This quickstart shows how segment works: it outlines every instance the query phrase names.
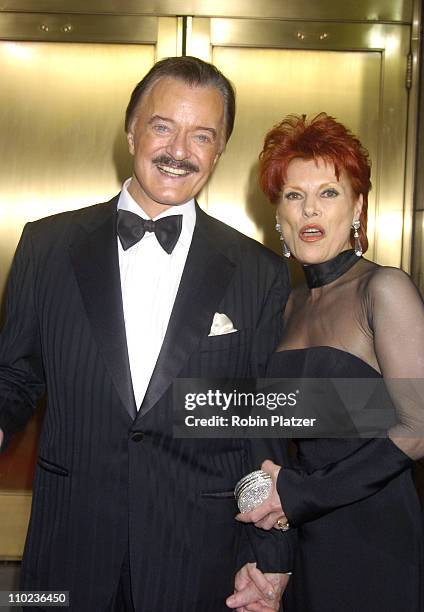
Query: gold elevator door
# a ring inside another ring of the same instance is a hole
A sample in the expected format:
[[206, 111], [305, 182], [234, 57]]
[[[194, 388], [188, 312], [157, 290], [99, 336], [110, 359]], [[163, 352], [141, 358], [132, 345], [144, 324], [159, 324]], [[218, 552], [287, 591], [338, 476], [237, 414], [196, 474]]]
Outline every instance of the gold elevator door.
[[123, 132], [123, 116], [128, 98], [135, 81], [148, 70], [154, 61], [154, 45], [137, 45], [79, 44], [27, 42], [0, 42], [0, 61], [3, 85], [0, 91], [0, 122], [2, 137], [0, 146], [2, 162], [0, 170], [0, 279], [3, 284], [11, 257], [24, 223], [65, 210], [77, 208], [107, 199], [110, 195], [119, 191], [125, 157], [125, 140]]
[[[177, 18], [148, 18], [131, 21], [132, 30], [118, 31], [109, 30], [104, 34], [105, 42], [99, 43], [101, 23], [95, 22], [97, 42], [24, 41], [10, 40], [0, 41], [0, 67], [2, 78], [0, 93], [0, 155], [2, 162], [0, 166], [0, 296], [3, 292], [12, 257], [24, 224], [37, 218], [107, 200], [120, 191], [121, 181], [131, 174], [131, 162], [124, 133], [124, 115], [131, 91], [158, 58], [177, 54]], [[0, 457], [0, 559], [16, 559], [22, 556], [31, 501], [31, 490], [37, 442], [42, 412], [41, 406], [24, 432], [13, 437], [8, 448]], [[48, 22], [53, 33], [58, 30], [53, 17]], [[106, 38], [122, 40], [121, 44], [108, 43]], [[90, 21], [89, 17], [84, 22], [88, 28]]]
[[[378, 132], [374, 129], [379, 119], [379, 85], [380, 57], [379, 53], [345, 52], [262, 49], [237, 49], [217, 48], [214, 53], [214, 61], [236, 84], [238, 99], [238, 117], [234, 136], [228, 147], [227, 156], [218, 167], [208, 192], [208, 209], [211, 214], [240, 227], [244, 232], [277, 249], [279, 245], [278, 235], [270, 224], [270, 207], [258, 186], [257, 177], [258, 171], [257, 156], [262, 147], [265, 133], [284, 116], [290, 113], [314, 115], [324, 111], [343, 121], [366, 141], [372, 159], [376, 159], [378, 150]], [[374, 248], [375, 192], [371, 198], [369, 220], [371, 258]], [[245, 206], [243, 218], [239, 219], [239, 201]]]
[[279, 241], [274, 228], [274, 212], [257, 187], [257, 161], [265, 133], [288, 113], [313, 115], [325, 111], [343, 122], [356, 133], [371, 153], [373, 190], [370, 197], [368, 221], [369, 250], [367, 256], [380, 264], [408, 268], [411, 224], [407, 217], [404, 193], [407, 116], [407, 93], [405, 82], [410, 30], [406, 25], [389, 26], [361, 24], [307, 23], [193, 18], [187, 52], [212, 61], [230, 78], [236, 87], [238, 108], [234, 133], [209, 185], [202, 195], [201, 202], [210, 213], [279, 252]]

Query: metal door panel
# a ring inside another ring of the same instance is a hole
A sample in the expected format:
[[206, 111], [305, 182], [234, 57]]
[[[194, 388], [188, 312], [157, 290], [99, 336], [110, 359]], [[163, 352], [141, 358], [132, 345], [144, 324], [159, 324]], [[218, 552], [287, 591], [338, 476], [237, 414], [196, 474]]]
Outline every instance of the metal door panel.
[[[78, 208], [108, 199], [119, 191], [122, 180], [131, 174], [132, 167], [124, 132], [124, 113], [133, 87], [160, 57], [178, 54], [177, 34], [178, 18], [150, 18], [142, 24], [140, 20], [128, 24], [125, 19], [94, 23], [91, 17], [71, 22], [81, 26], [72, 31], [75, 37], [86, 37], [88, 42], [50, 42], [60, 36], [66, 40], [67, 32], [60, 33], [60, 24], [69, 22], [54, 16], [17, 16], [14, 36], [0, 13], [0, 37], [9, 34], [9, 40], [0, 41], [0, 67], [2, 78], [0, 93], [0, 156], [2, 160], [0, 167], [0, 295], [3, 291], [13, 253], [25, 222], [58, 212]], [[0, 482], [0, 558], [15, 559], [21, 556], [27, 527], [33, 467], [41, 416], [39, 412], [24, 432], [15, 437], [1, 459]], [[36, 23], [49, 24], [47, 33], [38, 29], [37, 41], [18, 41]], [[104, 42], [108, 37], [117, 40], [138, 40], [139, 44], [112, 44]], [[50, 37], [49, 42], [40, 42], [43, 36]]]
[[207, 19], [197, 18], [192, 21], [188, 52], [213, 61], [235, 84], [238, 96], [238, 110], [235, 130], [227, 150], [201, 200], [211, 213], [274, 248], [278, 248], [278, 242], [272, 231], [272, 213], [265, 214], [265, 202], [256, 186], [257, 158], [265, 133], [287, 113], [317, 113], [323, 111], [330, 113], [350, 127], [370, 150], [373, 168], [369, 215], [369, 257], [382, 264], [408, 268], [408, 262], [402, 262], [402, 242], [410, 241], [410, 223], [403, 223], [407, 206], [404, 195], [407, 113], [408, 98], [405, 82], [409, 45], [410, 27], [401, 25], [310, 22], [286, 22], [273, 20]]

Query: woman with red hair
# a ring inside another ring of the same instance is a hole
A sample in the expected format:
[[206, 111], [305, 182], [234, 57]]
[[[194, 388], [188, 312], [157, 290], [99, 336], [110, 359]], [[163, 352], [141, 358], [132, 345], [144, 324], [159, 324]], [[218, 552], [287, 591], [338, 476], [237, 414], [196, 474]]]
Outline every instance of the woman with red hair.
[[[284, 335], [269, 364], [268, 377], [301, 378], [385, 379], [384, 394], [396, 415], [384, 438], [341, 437], [337, 428], [326, 437], [295, 440], [298, 452], [296, 466], [278, 466], [268, 460], [261, 467], [272, 476], [273, 488], [268, 499], [252, 511], [237, 517], [264, 529], [297, 529], [299, 537], [297, 561], [287, 588], [285, 612], [418, 612], [424, 610], [423, 537], [422, 515], [411, 475], [412, 462], [424, 456], [424, 304], [409, 277], [398, 269], [383, 267], [361, 257], [367, 248], [367, 199], [371, 185], [368, 152], [347, 128], [323, 112], [308, 122], [305, 116], [289, 116], [267, 134], [260, 158], [260, 185], [271, 202], [276, 205], [276, 219], [284, 256], [293, 256], [303, 267], [307, 284], [293, 290], [284, 313]], [[244, 586], [256, 575], [241, 569], [237, 581]], [[372, 416], [376, 401], [371, 398], [362, 408]], [[355, 380], [353, 387], [359, 395], [361, 380]], [[238, 610], [260, 610], [252, 604]], [[256, 584], [263, 592], [263, 575]]]

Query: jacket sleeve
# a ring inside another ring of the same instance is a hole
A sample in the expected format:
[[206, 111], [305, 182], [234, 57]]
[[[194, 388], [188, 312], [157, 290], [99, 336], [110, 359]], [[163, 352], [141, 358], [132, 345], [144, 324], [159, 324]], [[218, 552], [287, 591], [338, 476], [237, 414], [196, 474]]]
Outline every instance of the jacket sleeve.
[[6, 447], [9, 436], [24, 427], [32, 415], [37, 401], [44, 392], [45, 388], [38, 323], [34, 302], [34, 259], [30, 237], [30, 224], [25, 227], [14, 258], [8, 282], [6, 296], [6, 320], [0, 336], [0, 427], [4, 434], [2, 449]]
[[[274, 281], [267, 294], [256, 331], [252, 354], [251, 367], [251, 375], [255, 378], [264, 376], [268, 360], [278, 343], [282, 332], [282, 314], [290, 289], [290, 284], [287, 266], [282, 260]], [[297, 539], [297, 534], [295, 528], [284, 532], [274, 529], [267, 531], [257, 528], [251, 524], [243, 525], [245, 542], [240, 559], [240, 566], [247, 562], [257, 562], [257, 567], [264, 572], [283, 573], [290, 572], [293, 568]], [[280, 465], [286, 465], [290, 463], [287, 440], [283, 439], [248, 439], [246, 443], [247, 458], [246, 473], [259, 469], [263, 460], [270, 459]]]
[[[244, 556], [241, 560], [240, 567], [248, 562], [256, 562], [258, 567], [262, 572], [281, 573], [292, 572], [297, 545], [297, 530], [292, 528], [285, 532], [275, 529], [268, 531], [257, 528], [252, 524], [244, 524], [246, 545]], [[281, 466], [290, 464], [287, 441], [283, 439], [252, 439], [248, 441], [248, 454], [250, 466], [247, 472], [259, 469], [263, 460], [270, 459]]]

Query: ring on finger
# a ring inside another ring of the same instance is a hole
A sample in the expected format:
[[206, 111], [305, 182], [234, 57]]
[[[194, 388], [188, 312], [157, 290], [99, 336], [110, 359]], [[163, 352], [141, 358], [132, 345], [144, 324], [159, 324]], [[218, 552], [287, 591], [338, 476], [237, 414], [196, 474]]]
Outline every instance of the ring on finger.
[[279, 518], [281, 519], [278, 519], [275, 525], [275, 528], [280, 530], [283, 531], [287, 531], [290, 527], [289, 523], [288, 523], [287, 519], [283, 518]]

